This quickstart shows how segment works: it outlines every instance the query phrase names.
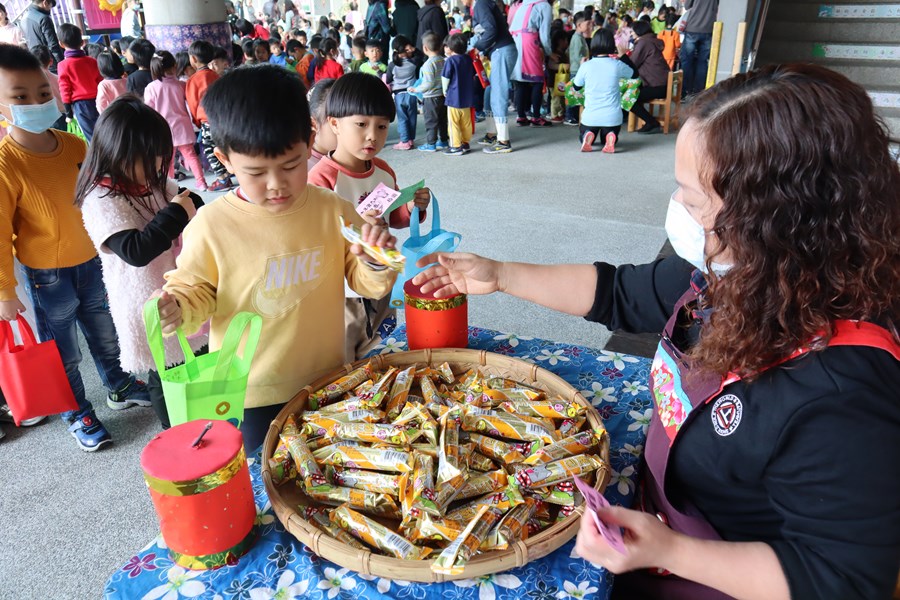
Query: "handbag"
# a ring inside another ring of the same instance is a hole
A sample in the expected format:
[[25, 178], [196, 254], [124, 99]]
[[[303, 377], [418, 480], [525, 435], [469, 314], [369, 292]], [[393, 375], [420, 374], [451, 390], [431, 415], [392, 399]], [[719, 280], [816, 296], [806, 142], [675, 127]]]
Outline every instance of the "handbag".
[[[197, 419], [212, 420], [226, 420], [238, 428], [243, 420], [244, 404], [251, 365], [261, 334], [262, 318], [258, 315], [247, 312], [240, 312], [230, 321], [220, 350], [204, 355], [195, 356], [181, 328], [176, 332], [185, 360], [183, 365], [167, 368], [164, 342], [158, 308], [158, 298], [152, 298], [144, 304], [143, 313], [148, 343], [159, 373], [170, 423], [173, 426]], [[249, 332], [242, 356], [237, 355], [242, 338], [249, 328]]]
[[621, 108], [626, 111], [630, 111], [631, 109], [637, 101], [640, 91], [641, 81], [639, 78], [629, 79], [623, 79], [625, 78], [619, 80], [619, 85], [621, 97]]
[[573, 81], [569, 81], [565, 86], [564, 90], [564, 94], [566, 101], [566, 105], [569, 107], [580, 106], [584, 106], [585, 102], [585, 98], [583, 89], [579, 90], [575, 90]]
[[569, 64], [562, 63], [558, 65], [558, 70], [554, 78], [554, 86], [551, 94], [555, 97], [565, 97], [565, 88], [570, 78], [569, 69]]
[[418, 207], [412, 208], [410, 220], [410, 238], [401, 246], [401, 251], [406, 260], [404, 272], [398, 275], [391, 296], [391, 307], [398, 308], [404, 306], [404, 284], [431, 265], [424, 267], [417, 267], [416, 262], [420, 259], [435, 252], [454, 252], [461, 241], [461, 234], [442, 230], [440, 224], [440, 213], [438, 199], [432, 194], [431, 201], [429, 206], [432, 216], [432, 226], [431, 231], [424, 235], [420, 235], [420, 213]]
[[0, 385], [17, 427], [23, 420], [77, 410], [78, 405], [68, 380], [56, 342], [52, 340], [38, 343], [30, 326], [23, 316], [19, 315], [16, 320], [23, 344], [16, 346], [11, 325], [8, 321], [0, 321]]

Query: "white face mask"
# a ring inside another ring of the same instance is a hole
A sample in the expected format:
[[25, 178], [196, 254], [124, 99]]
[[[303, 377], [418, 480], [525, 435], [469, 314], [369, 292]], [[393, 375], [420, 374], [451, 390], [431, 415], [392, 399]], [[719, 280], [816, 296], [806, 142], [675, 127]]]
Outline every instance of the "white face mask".
[[[703, 272], [707, 273], [705, 250], [706, 232], [702, 226], [694, 219], [683, 205], [675, 200], [673, 195], [670, 199], [666, 217], [665, 228], [668, 237], [676, 253], [682, 258]], [[711, 267], [714, 273], [719, 276], [724, 275], [732, 266], [712, 263]]]

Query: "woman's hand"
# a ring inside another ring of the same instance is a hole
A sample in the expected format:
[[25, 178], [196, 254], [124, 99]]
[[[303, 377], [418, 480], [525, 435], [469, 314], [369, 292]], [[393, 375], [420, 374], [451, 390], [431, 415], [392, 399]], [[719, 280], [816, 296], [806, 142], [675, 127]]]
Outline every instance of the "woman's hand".
[[479, 295], [494, 293], [501, 289], [502, 263], [472, 254], [464, 253], [435, 253], [420, 259], [416, 265], [420, 267], [437, 262], [437, 265], [425, 270], [413, 279], [413, 284], [421, 286], [421, 291], [427, 293], [435, 289], [434, 298], [445, 298], [461, 293]]
[[646, 568], [661, 567], [665, 564], [680, 536], [654, 516], [643, 512], [619, 507], [608, 507], [597, 512], [598, 517], [607, 525], [623, 527], [623, 537], [627, 552], [623, 555], [609, 545], [597, 528], [592, 517], [586, 513], [582, 517], [575, 548], [578, 555], [592, 563], [598, 564], [615, 574]]
[[196, 214], [196, 208], [188, 190], [186, 189], [172, 198], [171, 203], [182, 207], [188, 215], [188, 219], [191, 220]]
[[17, 298], [7, 301], [0, 301], [0, 320], [9, 321], [15, 320], [18, 314], [26, 312], [26, 308], [22, 302]]

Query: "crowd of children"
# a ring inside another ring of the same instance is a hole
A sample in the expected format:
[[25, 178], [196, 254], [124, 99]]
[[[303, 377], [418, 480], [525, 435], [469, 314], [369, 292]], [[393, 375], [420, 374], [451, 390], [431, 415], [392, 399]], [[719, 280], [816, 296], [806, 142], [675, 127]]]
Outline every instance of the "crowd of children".
[[[479, 73], [485, 59], [500, 54], [478, 48], [474, 30], [460, 31], [465, 16], [446, 38], [427, 32], [418, 40], [395, 36], [387, 58], [380, 42], [353, 36], [354, 27], [327, 28], [311, 36], [291, 29], [284, 42], [274, 30], [267, 39], [237, 21], [239, 53], [199, 40], [177, 55], [142, 39], [118, 39], [108, 47], [84, 47], [82, 32], [70, 23], [58, 28], [65, 54], [54, 75], [50, 50], [0, 44], [0, 112], [11, 127], [0, 148], [0, 316], [12, 321], [25, 308], [16, 294], [17, 275], [24, 278], [41, 338], [56, 339], [79, 409], [61, 416], [82, 450], [94, 451], [112, 441], [84, 394], [76, 329], [83, 330], [113, 409], [154, 405], [164, 426], [168, 426], [159, 376], [150, 357], [139, 316], [142, 303], [161, 287], [160, 314], [168, 332], [181, 324], [192, 335], [192, 349], [216, 348], [230, 319], [243, 309], [263, 315], [266, 323], [248, 398], [245, 432], [250, 446], [258, 442], [277, 406], [309, 381], [343, 362], [361, 357], [396, 321], [386, 298], [394, 276], [366, 259], [358, 246], [347, 247], [336, 233], [338, 216], [363, 227], [365, 239], [392, 246], [391, 228], [408, 227], [414, 207], [424, 220], [431, 193], [426, 189], [391, 214], [357, 214], [356, 206], [380, 184], [397, 189], [397, 175], [379, 155], [396, 118], [400, 139], [393, 149], [462, 155], [469, 152], [486, 75]], [[552, 121], [580, 124], [582, 150], [588, 151], [599, 137], [606, 152], [614, 151], [622, 120], [618, 80], [639, 75], [646, 80], [654, 61], [644, 56], [638, 66], [627, 56], [649, 54], [657, 45], [644, 40], [656, 24], [624, 18], [620, 27], [610, 14], [599, 28], [590, 13], [578, 12], [554, 23], [547, 73], [570, 74], [572, 85], [586, 96], [582, 114], [558, 101], [550, 103]], [[226, 192], [238, 188], [203, 210], [200, 198], [175, 184], [177, 159], [193, 173], [196, 191]], [[494, 110], [496, 132], [480, 142], [510, 151], [504, 111]], [[659, 47], [673, 48], [673, 15], [660, 11]], [[296, 357], [297, 336], [319, 340], [316, 357]], [[415, 146], [420, 103], [427, 133], [423, 144]], [[77, 122], [89, 147], [65, 131], [67, 120]], [[176, 364], [179, 352], [169, 340], [166, 362]], [[211, 231], [244, 231], [239, 236], [210, 236]], [[303, 372], [280, 368], [288, 356]], [[228, 68], [242, 56], [251, 68]], [[507, 95], [491, 99], [491, 107], [508, 103]], [[615, 37], [627, 28], [631, 41], [623, 43]], [[203, 160], [216, 179], [207, 185]], [[149, 386], [130, 373], [149, 373]], [[14, 254], [25, 268], [15, 273]], [[673, 68], [671, 52], [661, 64]]]

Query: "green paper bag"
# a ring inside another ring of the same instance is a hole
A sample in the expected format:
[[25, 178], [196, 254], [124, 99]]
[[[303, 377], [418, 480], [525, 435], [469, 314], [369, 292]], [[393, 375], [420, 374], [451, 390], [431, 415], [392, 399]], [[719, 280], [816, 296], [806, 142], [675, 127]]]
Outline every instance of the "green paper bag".
[[[196, 357], [180, 327], [177, 331], [178, 340], [185, 357], [185, 364], [167, 369], [162, 331], [158, 309], [158, 298], [152, 298], [145, 303], [143, 313], [148, 342], [160, 376], [169, 419], [172, 426], [199, 419], [206, 420], [226, 420], [238, 428], [243, 420], [244, 404], [251, 364], [261, 334], [262, 318], [258, 315], [247, 312], [238, 313], [229, 325], [220, 350]], [[249, 332], [242, 356], [236, 355], [241, 341], [248, 328]]]
[[67, 121], [67, 132], [74, 135], [78, 137], [83, 141], [87, 142], [86, 137], [76, 119], [73, 118]]
[[626, 111], [630, 111], [636, 102], [640, 92], [641, 81], [638, 77], [634, 79], [620, 79], [621, 108]]

